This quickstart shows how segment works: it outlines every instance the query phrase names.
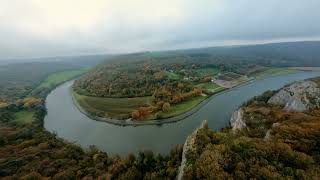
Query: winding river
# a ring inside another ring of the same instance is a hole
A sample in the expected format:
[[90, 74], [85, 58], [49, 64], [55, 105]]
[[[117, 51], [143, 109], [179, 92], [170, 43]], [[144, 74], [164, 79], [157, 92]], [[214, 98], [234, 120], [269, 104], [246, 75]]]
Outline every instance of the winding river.
[[150, 125], [134, 127], [128, 126], [124, 127], [97, 121], [90, 119], [79, 111], [74, 105], [69, 90], [72, 85], [73, 81], [70, 81], [58, 87], [49, 94], [46, 100], [46, 105], [48, 113], [44, 121], [45, 128], [51, 132], [55, 132], [60, 137], [72, 142], [79, 144], [83, 147], [94, 145], [100, 149], [110, 153], [115, 153], [124, 155], [130, 152], [135, 153], [142, 150], [151, 150], [160, 153], [168, 153], [172, 147], [177, 144], [183, 144], [186, 138], [194, 129], [200, 125], [203, 120], [208, 120], [211, 129], [218, 130], [228, 125], [231, 114], [234, 111], [243, 103], [252, 97], [260, 94], [269, 89], [277, 89], [291, 82], [317, 76], [320, 76], [320, 72], [304, 72], [274, 77], [255, 81], [252, 83], [239, 87], [221, 94], [214, 97], [197, 112], [181, 121], [174, 123], [160, 125]]

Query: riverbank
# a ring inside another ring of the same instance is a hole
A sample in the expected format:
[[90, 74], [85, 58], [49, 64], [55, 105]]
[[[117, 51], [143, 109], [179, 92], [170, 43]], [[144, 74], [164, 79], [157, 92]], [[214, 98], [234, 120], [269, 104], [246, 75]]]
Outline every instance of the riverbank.
[[240, 87], [251, 83], [255, 81], [255, 79], [254, 78], [247, 79], [249, 80], [238, 85], [209, 96], [200, 102], [192, 108], [191, 109], [176, 116], [167, 118], [153, 120], [139, 121], [132, 121], [131, 119], [121, 120], [103, 117], [101, 117], [95, 116], [89, 113], [82, 107], [81, 106], [77, 100], [73, 92], [72, 87], [70, 87], [69, 92], [72, 98], [73, 103], [81, 113], [85, 115], [89, 118], [93, 120], [110, 123], [111, 124], [122, 126], [134, 126], [155, 125], [160, 125], [170, 123], [174, 123], [182, 120], [192, 115], [198, 111], [214, 97], [233, 90]]
[[203, 120], [208, 120], [210, 128], [214, 130], [218, 130], [227, 126], [229, 122], [231, 114], [240, 106], [254, 96], [259, 95], [268, 90], [275, 90], [295, 81], [311, 78], [320, 75], [320, 73], [304, 72], [302, 73], [293, 74], [282, 76], [269, 78], [257, 81], [214, 96], [196, 112], [182, 120], [172, 123], [165, 123], [161, 125], [143, 126], [122, 126], [91, 119], [78, 110], [78, 108], [74, 106], [72, 98], [69, 91], [72, 84], [72, 80], [60, 86], [50, 93], [46, 100], [46, 107], [48, 112], [45, 118], [44, 125], [47, 130], [54, 133], [70, 142], [75, 142], [83, 147], [87, 148], [91, 145], [96, 145], [99, 149], [112, 154], [119, 154], [124, 156], [130, 153], [137, 153], [142, 150], [151, 150], [156, 153], [166, 154], [170, 153], [170, 149], [177, 144], [183, 144], [188, 136], [200, 125]]

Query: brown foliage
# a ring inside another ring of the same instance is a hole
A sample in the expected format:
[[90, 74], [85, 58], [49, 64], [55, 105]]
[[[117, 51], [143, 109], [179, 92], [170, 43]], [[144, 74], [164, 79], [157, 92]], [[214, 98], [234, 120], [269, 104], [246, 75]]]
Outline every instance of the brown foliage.
[[168, 112], [170, 109], [170, 103], [167, 102], [163, 104], [162, 109], [163, 112]]
[[132, 112], [131, 115], [134, 120], [135, 118], [135, 120], [140, 118], [140, 116], [141, 116], [139, 111], [137, 110], [136, 110]]

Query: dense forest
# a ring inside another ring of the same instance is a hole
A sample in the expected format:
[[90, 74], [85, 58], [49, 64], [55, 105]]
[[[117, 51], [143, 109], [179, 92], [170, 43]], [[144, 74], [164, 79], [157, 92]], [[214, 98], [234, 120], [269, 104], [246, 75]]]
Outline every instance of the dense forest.
[[197, 81], [206, 81], [206, 77], [202, 77], [196, 73], [197, 69], [208, 68], [216, 68], [222, 71], [235, 72], [241, 74], [248, 74], [264, 68], [256, 64], [251, 64], [244, 61], [234, 62], [220, 58], [196, 56], [192, 55], [171, 55], [166, 54], [160, 55], [149, 52], [145, 53], [122, 55], [111, 58], [107, 63], [98, 66], [79, 80], [75, 82], [74, 88], [78, 93], [87, 95], [103, 97], [131, 97], [148, 96], [152, 95], [160, 88], [167, 86], [172, 91], [176, 91], [178, 83], [185, 83], [186, 87], [182, 90], [188, 91], [188, 82], [182, 82], [178, 78], [170, 76], [170, 72], [173, 72], [179, 76], [186, 77], [197, 77]]
[[257, 45], [250, 45], [234, 46], [220, 47], [202, 48], [185, 50], [177, 51], [172, 51], [172, 53], [177, 53], [194, 54], [197, 56], [214, 57], [227, 59], [235, 62], [240, 61], [244, 61], [265, 66], [287, 67], [294, 66], [320, 66], [320, 60], [319, 62], [320, 52], [320, 41], [306, 41], [304, 42], [291, 42], [273, 43]]

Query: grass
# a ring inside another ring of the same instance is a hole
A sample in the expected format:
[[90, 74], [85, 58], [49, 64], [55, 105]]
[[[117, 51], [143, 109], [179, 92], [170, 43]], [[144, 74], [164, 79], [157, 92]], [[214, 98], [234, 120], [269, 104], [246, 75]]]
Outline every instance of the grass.
[[14, 114], [14, 122], [18, 123], [19, 124], [31, 124], [33, 122], [34, 118], [34, 112], [25, 110], [21, 111], [20, 111]]
[[196, 72], [197, 73], [201, 76], [212, 76], [216, 75], [221, 72], [221, 70], [216, 68], [203, 68], [195, 70]]
[[71, 79], [84, 73], [88, 71], [91, 68], [81, 68], [81, 69], [65, 71], [61, 72], [59, 72], [49, 75], [40, 85], [35, 88], [35, 90], [37, 90], [45, 88], [49, 88]]
[[[92, 97], [88, 96], [80, 95], [73, 91], [73, 94], [80, 106], [85, 110], [90, 113], [100, 112], [103, 113], [105, 117], [113, 118], [118, 119], [125, 119], [130, 117], [132, 111], [142, 106], [150, 105], [152, 101], [152, 96], [147, 97], [127, 98], [110, 98]], [[193, 98], [190, 100], [171, 106], [169, 112], [163, 112], [161, 111], [148, 117], [146, 120], [157, 119], [157, 117], [166, 118], [176, 116], [188, 111], [192, 109], [207, 97], [199, 96]]]
[[207, 82], [209, 83], [205, 83], [197, 84], [196, 87], [199, 87], [205, 90], [210, 92], [211, 93], [216, 93], [221, 91], [225, 89], [223, 87], [218, 85], [218, 84], [211, 82]]
[[228, 73], [225, 73], [219, 76], [218, 79], [224, 80], [227, 81], [233, 81], [234, 80], [242, 77], [242, 75], [231, 72], [226, 72]]
[[80, 106], [85, 110], [90, 113], [99, 112], [106, 113], [103, 115], [110, 118], [123, 119], [128, 118], [131, 114], [132, 111], [140, 107], [148, 105], [152, 102], [152, 97], [150, 96], [146, 97], [126, 98], [107, 98], [95, 97], [80, 95], [75, 92], [73, 92], [73, 94]]
[[163, 111], [158, 112], [156, 116], [158, 117], [165, 118], [173, 117], [181, 114], [190, 110], [196, 106], [205, 99], [207, 98], [203, 96], [197, 96], [199, 97], [195, 97], [190, 100], [184, 102], [174, 105], [173, 104], [168, 112], [161, 112]]
[[253, 74], [252, 76], [256, 78], [257, 79], [262, 79], [267, 77], [274, 76], [284, 75], [297, 72], [298, 71], [294, 69], [282, 68], [267, 68], [269, 69]]
[[177, 74], [173, 72], [166, 71], [166, 74], [169, 79], [178, 80], [182, 78]]

